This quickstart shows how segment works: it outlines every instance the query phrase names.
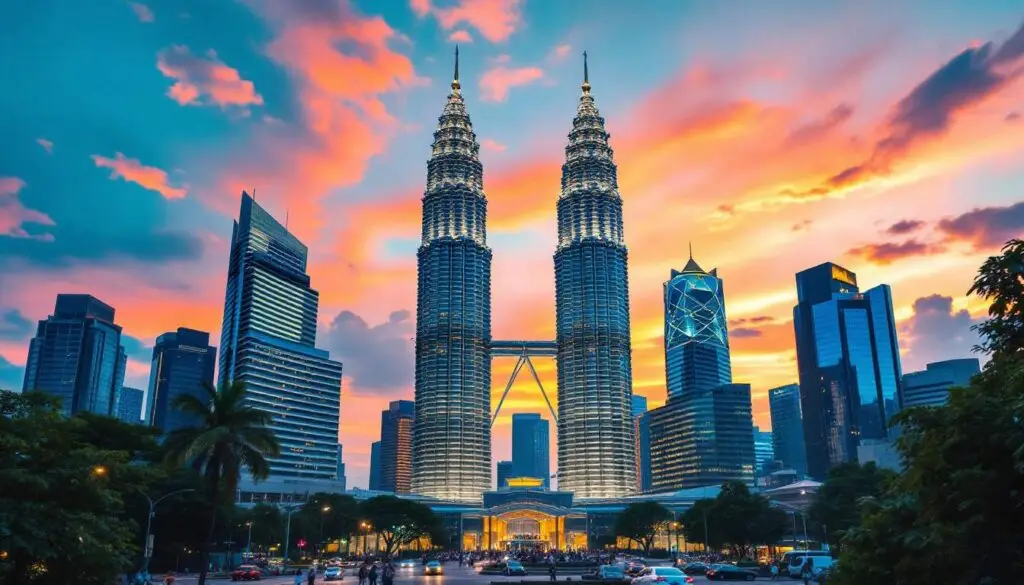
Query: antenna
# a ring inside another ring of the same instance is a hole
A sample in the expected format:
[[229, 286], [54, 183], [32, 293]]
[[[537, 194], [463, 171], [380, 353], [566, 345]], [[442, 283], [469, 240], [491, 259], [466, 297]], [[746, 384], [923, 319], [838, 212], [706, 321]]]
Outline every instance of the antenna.
[[285, 227], [287, 231], [288, 227], [290, 216], [290, 209], [286, 209], [286, 220]]
[[692, 261], [693, 258], [692, 247], [692, 242], [688, 242], [689, 248], [689, 257]]
[[252, 194], [252, 198], [254, 203], [256, 200], [256, 190], [253, 186], [253, 188], [251, 188]]
[[452, 84], [451, 86], [453, 90], [460, 90], [459, 73], [459, 48], [456, 44], [455, 51], [454, 74]]

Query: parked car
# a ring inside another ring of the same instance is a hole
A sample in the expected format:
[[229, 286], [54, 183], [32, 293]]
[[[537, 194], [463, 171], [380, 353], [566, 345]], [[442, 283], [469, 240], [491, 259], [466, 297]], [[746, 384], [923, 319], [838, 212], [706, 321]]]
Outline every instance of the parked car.
[[705, 575], [709, 580], [736, 580], [753, 581], [758, 575], [753, 571], [741, 568], [734, 565], [726, 564], [715, 564], [708, 568]]
[[326, 569], [323, 576], [324, 581], [343, 580], [343, 570], [341, 566], [331, 566]]
[[603, 582], [616, 582], [620, 583], [630, 581], [622, 567], [614, 565], [603, 565], [599, 567], [596, 576], [596, 580]]
[[698, 562], [690, 562], [692, 563], [687, 563], [682, 566], [681, 569], [685, 574], [690, 575], [704, 575], [709, 567], [706, 563]]
[[671, 567], [646, 567], [641, 574], [632, 580], [632, 585], [653, 585], [661, 583], [665, 583], [669, 585], [688, 585], [694, 583], [693, 577], [687, 575], [677, 568]]
[[443, 575], [444, 572], [442, 564], [436, 560], [430, 560], [424, 567], [424, 575]]
[[254, 565], [241, 565], [232, 571], [232, 581], [237, 581], [260, 580], [261, 576], [261, 572], [259, 568]]
[[508, 576], [519, 575], [526, 576], [527, 572], [524, 566], [519, 562], [514, 560], [510, 560], [506, 562], [505, 567], [504, 574]]

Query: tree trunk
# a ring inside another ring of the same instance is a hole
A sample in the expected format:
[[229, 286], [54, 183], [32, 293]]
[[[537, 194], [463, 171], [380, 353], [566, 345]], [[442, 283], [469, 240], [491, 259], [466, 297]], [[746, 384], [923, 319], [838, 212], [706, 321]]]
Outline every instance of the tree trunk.
[[198, 585], [205, 585], [208, 570], [211, 544], [214, 537], [217, 515], [217, 509], [219, 502], [219, 487], [215, 481], [211, 487], [210, 504], [211, 502], [211, 515], [208, 533], [206, 538], [202, 545], [200, 560], [200, 571], [198, 579]]
[[13, 555], [13, 561], [11, 569], [5, 581], [7, 585], [20, 585], [29, 581], [27, 573], [29, 568], [29, 564], [27, 556], [21, 552], [15, 552]]

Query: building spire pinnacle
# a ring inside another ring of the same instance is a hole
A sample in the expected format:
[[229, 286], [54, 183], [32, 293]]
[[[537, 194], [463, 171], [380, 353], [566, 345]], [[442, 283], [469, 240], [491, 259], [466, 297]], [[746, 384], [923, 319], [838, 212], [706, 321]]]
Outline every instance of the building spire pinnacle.
[[587, 52], [585, 51], [583, 52], [584, 64], [584, 78], [582, 88], [584, 94], [589, 94], [591, 87], [589, 81], [589, 77], [587, 56]]
[[693, 259], [692, 246], [692, 242], [688, 242], [689, 248], [689, 259], [691, 260]]
[[453, 80], [451, 86], [454, 92], [458, 92], [460, 88], [459, 75], [459, 49], [457, 44], [455, 50], [454, 71], [454, 75]]

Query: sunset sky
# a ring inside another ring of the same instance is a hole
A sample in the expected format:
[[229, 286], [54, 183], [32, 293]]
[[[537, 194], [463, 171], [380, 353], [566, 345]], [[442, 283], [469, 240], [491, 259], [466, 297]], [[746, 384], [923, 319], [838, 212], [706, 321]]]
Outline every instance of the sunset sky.
[[[886, 282], [893, 290], [904, 372], [919, 369], [928, 361], [968, 356], [976, 338], [968, 327], [985, 314], [983, 302], [965, 296], [977, 267], [1006, 240], [1024, 233], [1024, 13], [1020, 0], [920, 2], [513, 0], [39, 0], [5, 4], [0, 22], [0, 353], [0, 387], [20, 389], [29, 339], [60, 293], [90, 293], [115, 307], [130, 358], [126, 386], [146, 387], [152, 346], [157, 335], [184, 325], [219, 335], [232, 222], [244, 187], [309, 246], [311, 279], [321, 298], [318, 344], [344, 363], [341, 434], [350, 485], [366, 487], [369, 445], [379, 435], [379, 412], [390, 399], [412, 398], [416, 263], [422, 194], [432, 132], [449, 90], [454, 44], [460, 44], [462, 88], [481, 148], [493, 263], [493, 332], [495, 339], [553, 339], [555, 207], [565, 146], [580, 91], [583, 49], [590, 55], [590, 81], [615, 149], [630, 257], [634, 390], [655, 405], [665, 401], [662, 283], [686, 262], [688, 241], [699, 264], [724, 278], [734, 380], [753, 385], [755, 423], [769, 427], [767, 389], [797, 380], [792, 321], [796, 271], [831, 260], [855, 271], [863, 289]], [[525, 374], [511, 394], [495, 427], [493, 460], [509, 458], [510, 413], [547, 410]], [[494, 405], [515, 362], [501, 358], [494, 363]], [[555, 394], [554, 363], [537, 361], [545, 387]]]

